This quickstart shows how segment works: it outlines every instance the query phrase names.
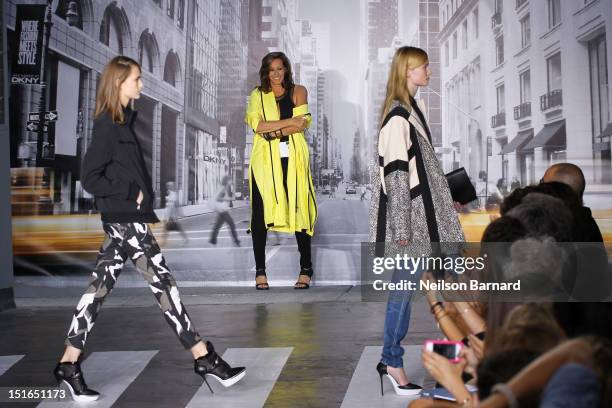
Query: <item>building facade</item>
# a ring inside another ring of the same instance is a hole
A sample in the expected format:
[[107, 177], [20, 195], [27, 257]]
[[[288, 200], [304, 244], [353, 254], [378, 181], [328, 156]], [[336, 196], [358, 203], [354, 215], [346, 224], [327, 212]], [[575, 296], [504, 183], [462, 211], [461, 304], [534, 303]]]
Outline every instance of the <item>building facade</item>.
[[378, 59], [378, 48], [388, 48], [392, 41], [398, 34], [398, 28], [399, 24], [398, 17], [398, 0], [367, 0], [367, 14], [368, 12], [367, 27], [368, 34], [367, 41], [367, 49], [368, 61], [372, 61]]
[[214, 195], [222, 177], [231, 170], [226, 148], [220, 147], [220, 123], [218, 117], [218, 90], [220, 78], [219, 55], [219, 38], [221, 19], [221, 6], [219, 0], [189, 0], [187, 12], [187, 39], [189, 46], [186, 57], [185, 119], [186, 129], [184, 156], [183, 187], [186, 193], [182, 198], [184, 204], [202, 204]]
[[[299, 38], [301, 31], [301, 24], [297, 19], [297, 0], [262, 0], [262, 13], [261, 38], [268, 47], [269, 52], [278, 51], [284, 52], [293, 64], [299, 63], [300, 51], [300, 43]], [[293, 73], [299, 80], [299, 71]]]
[[300, 62], [301, 84], [306, 87], [308, 94], [308, 100], [312, 121], [310, 127], [305, 134], [310, 148], [310, 154], [311, 172], [313, 176], [313, 182], [316, 186], [318, 181], [315, 176], [319, 174], [320, 159], [319, 152], [319, 137], [318, 132], [319, 126], [317, 89], [319, 68], [317, 61], [316, 46], [317, 40], [313, 36], [310, 22], [306, 20], [301, 20], [302, 28], [300, 40], [301, 42], [301, 53]]
[[484, 2], [466, 0], [459, 4], [450, 0], [444, 0], [439, 3], [440, 13], [440, 27], [439, 42], [442, 50], [440, 63], [442, 104], [442, 161], [444, 169], [448, 171], [464, 166], [474, 182], [482, 181], [487, 169], [486, 138], [488, 127], [484, 109], [487, 105], [484, 92], [485, 79], [482, 73], [489, 71], [490, 63], [487, 55], [482, 55], [482, 50], [492, 46], [492, 39], [484, 33], [480, 34], [482, 23], [480, 19], [490, 14], [490, 10]]
[[[538, 181], [546, 168], [555, 162], [568, 161], [578, 164], [587, 176], [587, 192], [608, 192], [612, 174], [610, 164], [610, 92], [608, 79], [610, 75], [610, 42], [607, 38], [612, 22], [612, 3], [598, 0], [589, 0], [576, 2], [519, 0], [511, 1], [491, 0], [467, 1], [440, 1], [440, 17], [443, 22], [440, 38], [443, 44], [443, 87], [445, 94], [444, 136], [453, 146], [454, 158], [445, 154], [445, 164], [454, 167], [461, 165], [469, 167], [471, 175], [493, 182], [501, 179], [508, 183], [530, 184]], [[452, 104], [463, 108], [465, 114], [454, 112]], [[453, 134], [458, 129], [459, 137]]]
[[[44, 186], [39, 195], [14, 203], [13, 214], [67, 213], [91, 210], [91, 198], [80, 186], [80, 170], [82, 158], [91, 138], [97, 83], [105, 64], [115, 55], [126, 55], [142, 63], [142, 76], [145, 87], [135, 106], [139, 113], [134, 127], [151, 174], [158, 206], [162, 205], [166, 181], [181, 181], [182, 163], [177, 158], [182, 148], [183, 133], [184, 75], [182, 71], [186, 52], [185, 1], [153, 2], [90, 0], [68, 1], [61, 0], [52, 2], [52, 25], [45, 73], [48, 83], [45, 102], [47, 110], [57, 111], [58, 119], [44, 136], [41, 162], [36, 163], [37, 133], [30, 132], [26, 126], [30, 112], [39, 112], [40, 86], [12, 85], [10, 90], [11, 140], [11, 164], [15, 189], [30, 185]], [[8, 59], [14, 58], [16, 4], [41, 4], [34, 1], [12, 1], [6, 2], [8, 50]], [[28, 173], [34, 174], [33, 178], [26, 177], [27, 168], [38, 168]]]
[[418, 97], [425, 102], [428, 124], [432, 138], [432, 142], [438, 154], [442, 146], [440, 98], [440, 49], [438, 37], [439, 29], [439, 0], [418, 0], [418, 41], [417, 46], [427, 51], [428, 54], [429, 66], [432, 72], [428, 87], [420, 88]]
[[[389, 52], [394, 52], [395, 48], [401, 45], [399, 34], [399, 22], [398, 18], [399, 8], [397, 0], [367, 0], [362, 11], [365, 15], [364, 24], [364, 29], [367, 33], [364, 40], [366, 48], [363, 52], [368, 58], [364, 62], [367, 66], [364, 79], [365, 95], [364, 109], [365, 115], [363, 138], [365, 138], [363, 145], [367, 161], [377, 160], [376, 145], [380, 123], [380, 116], [386, 93], [386, 84], [391, 61], [389, 57]], [[393, 50], [389, 51], [391, 46]]]
[[246, 129], [244, 123], [245, 95], [247, 95], [248, 19], [249, 4], [248, 0], [221, 0], [221, 30], [219, 40], [219, 62], [220, 76], [218, 84], [219, 121], [221, 127], [219, 149], [226, 149], [227, 153], [222, 156], [227, 156], [229, 163], [228, 175], [232, 178], [235, 190], [239, 192], [243, 192], [244, 154], [246, 135]]

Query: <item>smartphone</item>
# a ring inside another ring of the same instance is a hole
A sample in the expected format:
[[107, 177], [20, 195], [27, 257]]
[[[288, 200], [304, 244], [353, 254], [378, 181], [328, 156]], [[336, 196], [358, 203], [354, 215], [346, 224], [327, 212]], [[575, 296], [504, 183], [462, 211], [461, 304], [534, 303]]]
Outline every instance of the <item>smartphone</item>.
[[450, 362], [455, 363], [461, 361], [459, 354], [463, 347], [463, 343], [459, 341], [437, 340], [427, 340], [425, 343], [425, 347], [427, 351], [434, 352], [439, 354], [447, 358]]

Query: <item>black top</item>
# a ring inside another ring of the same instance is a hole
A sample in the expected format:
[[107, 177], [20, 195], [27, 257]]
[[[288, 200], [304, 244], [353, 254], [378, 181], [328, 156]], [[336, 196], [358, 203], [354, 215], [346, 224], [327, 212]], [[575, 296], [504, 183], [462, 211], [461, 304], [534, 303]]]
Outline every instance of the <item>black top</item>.
[[414, 98], [410, 98], [411, 100], [411, 105], [414, 110], [419, 118], [424, 127], [427, 134], [427, 137], [431, 145], [432, 144], [433, 146], [431, 135], [427, 121], [425, 119], [424, 115], [418, 106]]
[[[292, 99], [293, 92], [293, 88], [289, 88], [282, 96], [276, 98], [281, 120], [288, 119], [293, 117], [293, 109], [295, 106]], [[280, 140], [282, 142], [288, 141], [288, 136], [282, 136]]]
[[[101, 213], [102, 222], [121, 223], [135, 222], [152, 223], [160, 221], [153, 210], [154, 195], [150, 176], [145, 164], [141, 149], [137, 139], [132, 130], [132, 124], [137, 114], [130, 109], [124, 108], [125, 124], [113, 123], [110, 113], [106, 112], [94, 120], [93, 130], [91, 143], [84, 158], [81, 179], [83, 188], [95, 197], [96, 206]], [[139, 209], [136, 201], [140, 190], [144, 197]]]
[[592, 215], [590, 208], [586, 207], [581, 207], [577, 213], [574, 213], [575, 220], [574, 225], [574, 242], [603, 242], [603, 238], [600, 230]]

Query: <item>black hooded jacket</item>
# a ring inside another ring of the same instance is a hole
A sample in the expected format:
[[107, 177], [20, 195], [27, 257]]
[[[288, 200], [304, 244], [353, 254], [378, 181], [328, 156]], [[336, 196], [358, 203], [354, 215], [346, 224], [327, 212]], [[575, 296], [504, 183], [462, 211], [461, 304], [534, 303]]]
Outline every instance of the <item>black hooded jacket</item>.
[[[132, 127], [136, 113], [128, 108], [124, 108], [125, 124], [114, 123], [109, 112], [104, 113], [94, 120], [92, 139], [84, 158], [82, 169], [82, 185], [84, 189], [95, 197], [96, 206], [101, 213], [102, 222], [117, 223], [126, 223], [130, 222], [151, 223], [160, 221], [153, 210], [154, 194], [150, 175], [145, 165], [141, 149]], [[139, 191], [142, 191], [144, 198], [140, 206], [136, 202]]]

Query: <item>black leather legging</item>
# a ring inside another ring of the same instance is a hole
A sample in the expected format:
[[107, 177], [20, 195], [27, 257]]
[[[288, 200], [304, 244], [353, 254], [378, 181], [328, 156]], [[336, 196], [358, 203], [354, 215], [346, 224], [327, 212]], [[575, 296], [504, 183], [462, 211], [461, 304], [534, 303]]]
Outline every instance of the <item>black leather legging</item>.
[[[264, 212], [263, 201], [257, 186], [254, 175], [252, 173], [252, 209], [251, 228], [253, 245], [257, 274], [263, 274], [265, 271], [265, 250], [267, 235], [267, 229], [264, 219]], [[300, 255], [300, 266], [303, 271], [307, 271], [312, 268], [311, 255], [311, 236], [304, 232], [296, 231], [295, 235]], [[281, 158], [283, 174], [283, 184], [287, 194], [287, 172], [288, 158]]]

